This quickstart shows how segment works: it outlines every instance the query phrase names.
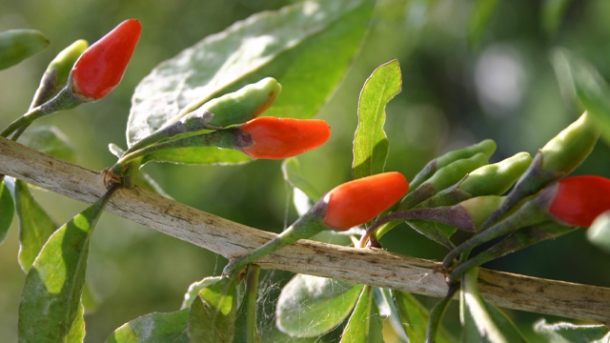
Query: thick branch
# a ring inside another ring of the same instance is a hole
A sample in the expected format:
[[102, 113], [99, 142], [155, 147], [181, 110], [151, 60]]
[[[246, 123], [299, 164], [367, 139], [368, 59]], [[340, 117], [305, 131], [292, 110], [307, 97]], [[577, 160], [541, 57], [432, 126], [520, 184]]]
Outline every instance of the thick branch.
[[[261, 259], [258, 263], [264, 268], [271, 268], [327, 277], [436, 297], [444, 296], [447, 288], [442, 275], [434, 272], [440, 263], [394, 254], [381, 250], [349, 248], [305, 240], [301, 240], [292, 246]], [[122, 189], [115, 196], [107, 208], [112, 213], [209, 250], [231, 259], [246, 253], [272, 238], [274, 234], [248, 227], [195, 209], [136, 187], [132, 189]], [[502, 307], [605, 323], [610, 324], [610, 288], [606, 288], [537, 278], [481, 269], [479, 290], [488, 301]], [[58, 160], [0, 137], [0, 173], [5, 174], [84, 202], [91, 203], [104, 194], [105, 190], [100, 173]]]

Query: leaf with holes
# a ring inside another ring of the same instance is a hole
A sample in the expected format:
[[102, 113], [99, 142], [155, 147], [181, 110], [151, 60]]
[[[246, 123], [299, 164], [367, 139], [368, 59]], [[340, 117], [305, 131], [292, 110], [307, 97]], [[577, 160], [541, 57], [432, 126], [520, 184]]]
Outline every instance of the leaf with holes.
[[388, 152], [389, 144], [383, 128], [386, 118], [385, 108], [387, 103], [397, 94], [401, 91], [402, 81], [400, 67], [397, 60], [393, 60], [378, 67], [366, 81], [360, 95], [358, 111], [358, 126], [355, 133], [353, 148], [353, 162], [352, 166], [354, 178], [359, 178], [383, 172]]
[[321, 335], [330, 331], [342, 323], [352, 310], [357, 300], [363, 286], [350, 284], [342, 281], [307, 275], [298, 274], [283, 288], [278, 300], [276, 315], [277, 325], [281, 331], [296, 337], [313, 337]]

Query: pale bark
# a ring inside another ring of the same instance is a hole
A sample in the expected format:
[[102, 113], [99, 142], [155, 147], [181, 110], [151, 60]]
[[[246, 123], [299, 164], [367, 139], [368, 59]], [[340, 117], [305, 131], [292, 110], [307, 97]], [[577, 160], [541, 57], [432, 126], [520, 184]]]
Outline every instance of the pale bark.
[[[301, 240], [295, 244], [261, 259], [257, 263], [262, 267], [327, 277], [436, 297], [444, 296], [447, 288], [442, 274], [436, 272], [441, 263], [391, 253], [383, 250], [359, 249], [326, 244], [307, 240]], [[201, 211], [136, 187], [132, 189], [122, 189], [116, 194], [107, 208], [109, 212], [209, 250], [230, 259], [246, 253], [272, 238], [274, 234], [245, 226]], [[492, 303], [502, 307], [610, 324], [610, 288], [606, 288], [551, 280], [481, 269], [479, 280], [479, 289], [483, 296]], [[104, 194], [103, 176], [97, 172], [56, 159], [0, 137], [0, 173], [11, 176], [71, 198], [90, 203]]]

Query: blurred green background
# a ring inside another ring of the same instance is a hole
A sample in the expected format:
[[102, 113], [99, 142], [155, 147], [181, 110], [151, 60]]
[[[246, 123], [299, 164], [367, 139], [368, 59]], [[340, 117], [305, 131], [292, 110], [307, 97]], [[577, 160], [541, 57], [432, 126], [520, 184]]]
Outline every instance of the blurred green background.
[[[492, 137], [498, 144], [494, 162], [524, 150], [532, 154], [581, 113], [571, 100], [561, 95], [549, 58], [550, 49], [562, 45], [592, 62], [608, 80], [610, 76], [610, 2], [605, 0], [587, 1], [500, 1], [485, 26], [475, 26], [476, 1], [461, 0], [381, 0], [369, 34], [345, 79], [318, 116], [332, 124], [333, 136], [325, 146], [300, 157], [303, 174], [322, 192], [350, 179], [351, 145], [355, 128], [358, 94], [365, 80], [377, 66], [397, 57], [403, 72], [403, 92], [388, 104], [386, 129], [391, 144], [386, 170], [398, 170], [411, 178], [427, 161], [446, 151]], [[79, 164], [98, 171], [116, 162], [107, 149], [108, 142], [125, 146], [125, 130], [131, 95], [136, 85], [154, 66], [207, 36], [257, 12], [276, 9], [297, 1], [227, 0], [69, 1], [65, 0], [45, 1], [4, 1], [0, 6], [0, 31], [15, 28], [40, 29], [51, 41], [49, 48], [20, 64], [0, 72], [0, 128], [25, 112], [46, 65], [60, 50], [81, 37], [92, 43], [125, 18], [141, 19], [144, 34], [120, 87], [103, 100], [42, 119], [37, 124], [53, 124], [70, 137], [80, 154]], [[87, 316], [87, 342], [101, 342], [118, 326], [146, 312], [178, 310], [187, 285], [204, 277], [219, 274], [226, 261], [205, 250], [111, 215], [105, 215], [93, 237], [87, 277], [99, 306]], [[207, 167], [151, 164], [145, 168], [174, 199], [200, 209], [260, 229], [278, 232], [295, 218], [288, 189], [282, 179], [279, 161], [256, 161], [247, 165], [227, 167]], [[490, 268], [541, 277], [610, 287], [609, 256], [586, 242], [583, 230], [550, 242], [543, 243], [488, 264]], [[0, 337], [3, 342], [16, 342], [17, 312], [24, 275], [17, 264], [17, 221], [0, 249]], [[441, 260], [446, 251], [403, 226], [388, 234], [382, 242], [388, 250], [423, 258]], [[34, 194], [59, 224], [83, 209], [85, 205], [39, 189]], [[610, 176], [610, 150], [602, 141], [576, 173]], [[287, 277], [286, 273], [270, 272], [265, 275], [265, 299], [270, 299]], [[530, 326], [541, 315], [510, 312], [521, 324]], [[450, 327], [458, 320], [454, 308], [448, 317]], [[268, 319], [274, 312], [269, 301], [263, 309]], [[565, 6], [565, 13], [553, 14], [553, 6]]]

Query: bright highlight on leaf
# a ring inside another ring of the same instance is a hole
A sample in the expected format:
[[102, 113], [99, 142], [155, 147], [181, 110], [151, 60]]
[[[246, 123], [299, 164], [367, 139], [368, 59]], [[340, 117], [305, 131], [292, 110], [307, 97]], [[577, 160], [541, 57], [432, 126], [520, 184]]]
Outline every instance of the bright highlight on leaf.
[[359, 178], [383, 172], [387, 157], [389, 144], [383, 128], [386, 119], [385, 108], [387, 103], [397, 94], [401, 91], [402, 81], [400, 67], [397, 60], [392, 60], [376, 69], [366, 81], [360, 95], [358, 111], [358, 126], [355, 134], [353, 148], [353, 167], [354, 178]]

